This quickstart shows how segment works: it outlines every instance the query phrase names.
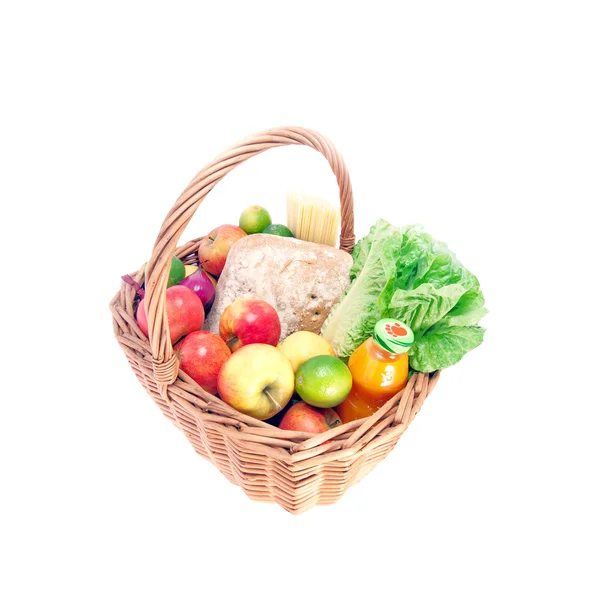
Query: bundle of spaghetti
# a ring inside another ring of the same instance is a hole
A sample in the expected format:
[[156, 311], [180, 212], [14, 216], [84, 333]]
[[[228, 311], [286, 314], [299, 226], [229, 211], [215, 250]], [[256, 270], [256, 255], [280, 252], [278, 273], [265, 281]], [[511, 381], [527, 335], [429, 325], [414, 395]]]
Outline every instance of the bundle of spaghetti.
[[290, 192], [287, 198], [287, 225], [297, 239], [333, 246], [335, 247], [340, 229], [340, 209], [321, 197], [298, 193]]

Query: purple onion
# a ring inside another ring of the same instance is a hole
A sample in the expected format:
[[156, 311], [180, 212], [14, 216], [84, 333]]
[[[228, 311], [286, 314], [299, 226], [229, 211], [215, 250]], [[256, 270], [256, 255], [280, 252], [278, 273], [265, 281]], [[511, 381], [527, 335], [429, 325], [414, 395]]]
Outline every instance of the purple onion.
[[215, 287], [212, 280], [209, 277], [203, 270], [199, 268], [187, 277], [182, 280], [179, 284], [188, 288], [195, 292], [202, 302], [205, 312], [208, 313], [213, 303], [215, 296]]

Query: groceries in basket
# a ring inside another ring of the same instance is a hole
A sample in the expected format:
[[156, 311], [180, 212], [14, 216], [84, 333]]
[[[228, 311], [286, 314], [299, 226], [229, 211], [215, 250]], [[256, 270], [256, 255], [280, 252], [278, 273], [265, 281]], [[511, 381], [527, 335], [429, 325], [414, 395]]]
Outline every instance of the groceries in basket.
[[[368, 418], [401, 392], [414, 372], [431, 372], [451, 366], [482, 342], [484, 330], [478, 323], [487, 312], [477, 278], [460, 263], [450, 249], [417, 226], [396, 227], [380, 219], [356, 245], [351, 256], [333, 247], [339, 226], [339, 213], [314, 197], [295, 194], [288, 198], [288, 225], [273, 224], [268, 210], [255, 204], [242, 212], [238, 225], [218, 226], [199, 242], [196, 255], [185, 256], [186, 264], [173, 256], [166, 293], [166, 311], [171, 339], [182, 370], [206, 391], [244, 414], [278, 425], [282, 429], [318, 433], [351, 421]], [[136, 317], [140, 329], [148, 336], [143, 287], [137, 285], [139, 298]]]

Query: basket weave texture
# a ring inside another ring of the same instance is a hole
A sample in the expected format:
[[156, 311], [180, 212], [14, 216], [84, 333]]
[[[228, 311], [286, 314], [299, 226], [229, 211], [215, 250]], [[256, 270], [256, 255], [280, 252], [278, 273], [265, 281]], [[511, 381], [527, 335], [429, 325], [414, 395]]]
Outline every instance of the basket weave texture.
[[147, 270], [143, 267], [130, 275], [136, 282], [145, 283], [149, 339], [142, 332], [135, 321], [136, 295], [134, 288], [124, 282], [110, 304], [115, 335], [138, 379], [166, 417], [182, 431], [198, 454], [214, 463], [231, 482], [240, 486], [251, 499], [277, 503], [289, 512], [300, 513], [317, 504], [335, 503], [352, 484], [356, 483], [390, 452], [413, 419], [439, 379], [439, 372], [413, 375], [405, 388], [370, 417], [348, 423], [321, 434], [286, 431], [240, 413], [203, 389], [178, 368], [178, 359], [171, 345], [165, 311], [166, 286], [172, 256], [176, 255], [186, 264], [198, 264], [197, 250], [201, 237], [178, 247], [180, 236], [204, 198], [221, 179], [240, 163], [270, 148], [294, 144], [308, 146], [320, 152], [329, 162], [340, 189], [341, 217], [340, 248], [351, 253], [355, 241], [352, 187], [344, 161], [329, 140], [316, 132], [298, 126], [267, 130], [244, 140], [217, 157], [194, 177], [168, 214], [159, 232]]

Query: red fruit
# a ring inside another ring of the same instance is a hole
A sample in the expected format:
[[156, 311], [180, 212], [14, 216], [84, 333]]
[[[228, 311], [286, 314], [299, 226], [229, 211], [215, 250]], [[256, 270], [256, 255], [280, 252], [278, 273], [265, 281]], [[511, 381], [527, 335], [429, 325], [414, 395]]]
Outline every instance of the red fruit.
[[274, 346], [278, 344], [281, 333], [281, 325], [277, 312], [268, 302], [255, 298], [240, 298], [225, 308], [220, 318], [219, 333], [233, 353], [241, 347], [251, 344], [260, 343]]
[[314, 433], [322, 433], [342, 424], [341, 420], [335, 411], [331, 408], [319, 408], [311, 406], [304, 402], [300, 401], [292, 406], [286, 413], [279, 424], [279, 428], [286, 430], [290, 430]]
[[[166, 310], [171, 342], [173, 344], [183, 336], [194, 331], [201, 329], [204, 323], [204, 309], [201, 301], [195, 293], [187, 287], [177, 285], [171, 287], [166, 290]], [[140, 301], [136, 314], [136, 319], [140, 328], [145, 335], [148, 336], [148, 324], [145, 306], [146, 297]]]
[[180, 357], [180, 368], [209, 393], [216, 394], [218, 377], [220, 369], [231, 355], [229, 348], [219, 336], [209, 331], [196, 331], [187, 335], [177, 346]]
[[223, 225], [214, 229], [200, 241], [198, 248], [198, 254], [200, 265], [205, 271], [219, 277], [225, 265], [226, 259], [230, 249], [234, 243], [243, 237], [247, 236], [246, 232], [238, 226], [232, 225]]

